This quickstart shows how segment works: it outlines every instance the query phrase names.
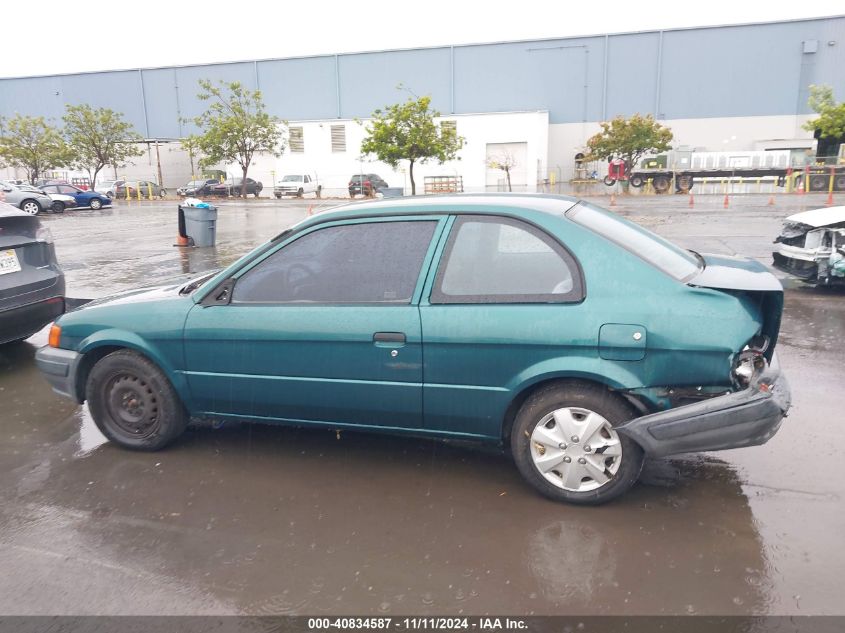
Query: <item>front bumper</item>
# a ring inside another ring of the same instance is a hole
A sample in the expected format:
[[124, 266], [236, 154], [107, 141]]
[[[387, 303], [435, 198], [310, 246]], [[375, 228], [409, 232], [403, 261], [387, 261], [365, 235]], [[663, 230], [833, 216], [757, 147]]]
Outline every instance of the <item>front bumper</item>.
[[777, 432], [791, 405], [791, 397], [788, 382], [776, 365], [765, 369], [753, 378], [748, 388], [738, 392], [712, 398], [707, 400], [634, 419], [617, 428], [618, 432], [631, 438], [641, 446], [647, 455], [657, 457], [692, 452], [714, 451], [765, 444]]
[[82, 357], [79, 353], [69, 350], [44, 346], [37, 351], [35, 355], [36, 365], [57, 393], [79, 401], [76, 388], [76, 378], [78, 365]]

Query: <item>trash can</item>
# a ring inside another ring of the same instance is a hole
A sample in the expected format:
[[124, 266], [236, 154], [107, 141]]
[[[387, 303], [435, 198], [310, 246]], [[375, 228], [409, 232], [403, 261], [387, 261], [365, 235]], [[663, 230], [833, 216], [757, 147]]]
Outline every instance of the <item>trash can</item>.
[[184, 215], [186, 236], [193, 240], [194, 246], [200, 247], [215, 246], [217, 210], [215, 206], [209, 206], [206, 208], [201, 207], [181, 206], [179, 208]]

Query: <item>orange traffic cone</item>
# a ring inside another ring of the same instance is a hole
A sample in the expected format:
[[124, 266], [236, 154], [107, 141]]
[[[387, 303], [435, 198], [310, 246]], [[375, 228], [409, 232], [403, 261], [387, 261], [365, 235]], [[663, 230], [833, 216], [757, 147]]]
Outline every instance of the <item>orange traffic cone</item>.
[[309, 205], [307, 212], [308, 217], [313, 215], [313, 205]]
[[612, 207], [616, 206], [616, 194], [612, 192], [610, 202], [610, 206]]
[[775, 206], [775, 200], [774, 195], [771, 195], [768, 201], [767, 205], [770, 206]]
[[188, 237], [177, 235], [177, 240], [174, 246], [183, 247], [191, 246]]
[[724, 200], [723, 203], [723, 208], [729, 208], [729, 198], [728, 194], [725, 194]]
[[831, 191], [830, 190], [826, 201], [826, 206], [833, 206], [834, 202], [833, 197], [833, 192]]
[[688, 206], [691, 208], [695, 207], [694, 206], [694, 197], [692, 193], [690, 193]]

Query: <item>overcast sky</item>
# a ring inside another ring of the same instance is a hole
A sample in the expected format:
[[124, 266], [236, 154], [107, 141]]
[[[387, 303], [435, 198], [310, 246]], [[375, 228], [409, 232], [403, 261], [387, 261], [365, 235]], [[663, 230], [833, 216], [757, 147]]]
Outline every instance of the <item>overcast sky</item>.
[[0, 77], [173, 65], [236, 60], [549, 37], [776, 20], [841, 14], [845, 5], [841, 0], [815, 0], [811, 3], [750, 0], [647, 1], [495, 0], [433, 0], [291, 1], [148, 0], [124, 4], [113, 0], [41, 0], [36, 3], [13, 0], [4, 4], [0, 16]]

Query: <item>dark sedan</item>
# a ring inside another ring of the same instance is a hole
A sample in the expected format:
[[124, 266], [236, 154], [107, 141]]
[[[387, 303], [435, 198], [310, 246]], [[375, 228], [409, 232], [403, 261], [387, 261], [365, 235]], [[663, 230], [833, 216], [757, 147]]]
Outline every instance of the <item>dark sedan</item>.
[[65, 285], [64, 276], [57, 262], [51, 232], [41, 225], [38, 218], [0, 201], [0, 344], [23, 340], [39, 330], [65, 311]]
[[72, 185], [64, 184], [53, 184], [44, 186], [40, 188], [48, 195], [54, 193], [69, 195], [73, 197], [78, 207], [89, 207], [95, 211], [103, 207], [112, 205], [112, 200], [108, 197], [95, 191], [86, 191]]
[[[219, 196], [241, 196], [243, 178], [230, 178], [212, 188], [211, 194]], [[258, 198], [263, 188], [263, 184], [250, 178], [246, 178], [246, 195], [253, 195]]]
[[207, 179], [203, 180], [193, 180], [176, 189], [176, 193], [180, 196], [191, 197], [211, 195], [213, 187], [221, 183], [216, 179]]

